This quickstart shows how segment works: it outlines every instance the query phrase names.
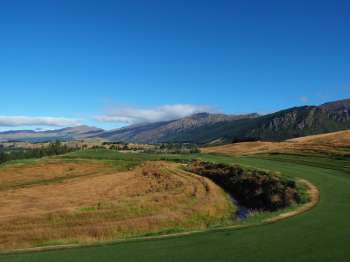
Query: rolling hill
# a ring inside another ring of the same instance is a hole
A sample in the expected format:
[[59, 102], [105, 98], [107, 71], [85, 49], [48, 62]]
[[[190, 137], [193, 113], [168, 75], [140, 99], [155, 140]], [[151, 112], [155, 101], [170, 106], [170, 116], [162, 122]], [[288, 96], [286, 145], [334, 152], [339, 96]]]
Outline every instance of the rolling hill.
[[95, 136], [99, 134], [105, 130], [99, 128], [86, 126], [82, 125], [83, 126], [70, 127], [61, 129], [44, 131], [20, 130], [12, 131], [0, 132], [0, 142], [16, 141], [17, 142], [44, 142], [54, 140], [77, 140]]
[[229, 144], [202, 148], [203, 153], [219, 153], [235, 155], [248, 155], [262, 153], [312, 153], [342, 156], [350, 156], [350, 130], [346, 130], [326, 134], [314, 135], [292, 139], [281, 142], [255, 141]]
[[277, 141], [309, 135], [327, 133], [346, 129], [350, 128], [350, 99], [338, 101], [324, 104], [320, 106], [311, 106], [295, 107], [270, 114], [261, 116], [257, 114], [252, 114], [236, 116], [220, 115], [204, 113], [197, 114], [187, 118], [166, 122], [161, 122], [127, 127], [102, 133], [100, 137], [111, 140], [120, 140], [130, 142], [148, 143], [171, 142], [188, 142], [200, 144], [219, 144], [230, 143], [233, 141], [247, 141], [252, 140]]
[[191, 116], [175, 120], [163, 122], [149, 123], [132, 126], [105, 132], [99, 136], [108, 140], [117, 140], [129, 142], [146, 143], [173, 142], [199, 142], [199, 133], [203, 128], [212, 127], [218, 124], [234, 122], [243, 119], [250, 119], [258, 117], [258, 114], [236, 115], [213, 114], [205, 113], [199, 113]]
[[168, 142], [206, 144], [225, 144], [234, 142], [249, 141], [282, 141], [289, 139], [311, 135], [320, 134], [338, 131], [345, 130], [350, 128], [350, 99], [346, 99], [338, 101], [331, 102], [318, 106], [309, 106], [295, 107], [264, 115], [253, 114], [235, 115], [200, 113], [187, 117], [175, 120], [160, 122], [139, 124], [106, 131], [98, 128], [83, 126], [62, 129], [58, 130], [38, 132], [30, 131], [13, 131], [0, 133], [0, 141], [8, 141], [10, 140], [35, 142], [53, 140], [57, 139], [64, 140], [69, 140], [95, 138], [99, 138], [111, 141], [118, 141], [138, 143], [157, 143]]

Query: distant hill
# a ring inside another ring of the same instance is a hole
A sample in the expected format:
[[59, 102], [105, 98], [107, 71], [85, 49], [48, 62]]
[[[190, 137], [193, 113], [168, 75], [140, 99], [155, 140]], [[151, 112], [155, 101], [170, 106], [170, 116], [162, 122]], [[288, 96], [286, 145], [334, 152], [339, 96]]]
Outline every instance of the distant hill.
[[64, 140], [68, 140], [92, 138], [100, 138], [112, 141], [119, 141], [141, 143], [182, 142], [196, 143], [201, 145], [208, 144], [221, 144], [244, 141], [282, 141], [288, 139], [310, 135], [320, 134], [349, 129], [350, 127], [350, 99], [326, 103], [319, 106], [305, 106], [292, 108], [265, 115], [252, 114], [238, 115], [232, 115], [201, 113], [175, 120], [170, 121], [133, 125], [118, 129], [106, 131], [92, 127], [83, 126], [43, 132], [23, 131], [4, 132], [0, 133], [0, 141], [16, 140], [19, 141], [37, 141], [59, 139]]
[[131, 142], [146, 143], [173, 142], [201, 142], [198, 132], [207, 127], [212, 127], [217, 124], [228, 123], [243, 119], [257, 118], [258, 114], [236, 115], [213, 114], [205, 113], [199, 113], [191, 116], [176, 120], [161, 122], [142, 124], [105, 132], [98, 137], [110, 140]]
[[77, 140], [95, 136], [96, 136], [105, 130], [93, 127], [81, 125], [83, 126], [72, 127], [54, 130], [43, 131], [21, 130], [0, 132], [0, 142], [14, 141], [21, 142], [43, 142], [55, 140], [65, 140], [63, 141], [72, 140]]
[[202, 151], [206, 153], [218, 153], [236, 155], [244, 155], [264, 153], [315, 153], [340, 156], [350, 156], [350, 130], [344, 130], [346, 131], [341, 131], [324, 134], [314, 135], [297, 138], [292, 139], [280, 142], [272, 142], [260, 141], [237, 143], [202, 148]]
[[254, 114], [235, 116], [203, 113], [177, 120], [132, 126], [103, 133], [100, 137], [111, 140], [120, 140], [130, 142], [148, 143], [165, 142], [188, 142], [200, 144], [222, 144], [234, 142], [255, 140], [274, 141], [281, 141], [287, 139], [315, 134], [319, 134], [342, 130], [350, 128], [350, 99], [338, 101], [324, 104], [320, 106], [309, 106], [295, 107], [270, 114], [261, 116]]

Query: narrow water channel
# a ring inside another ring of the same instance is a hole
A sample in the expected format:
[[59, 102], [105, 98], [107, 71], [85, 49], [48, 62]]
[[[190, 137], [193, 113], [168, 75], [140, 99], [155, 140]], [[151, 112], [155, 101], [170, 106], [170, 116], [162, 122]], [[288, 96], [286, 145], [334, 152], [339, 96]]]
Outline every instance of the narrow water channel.
[[240, 205], [239, 202], [232, 193], [228, 192], [230, 198], [233, 203], [237, 208], [237, 210], [234, 215], [234, 218], [238, 220], [243, 220], [249, 217], [250, 213], [249, 209], [245, 207]]

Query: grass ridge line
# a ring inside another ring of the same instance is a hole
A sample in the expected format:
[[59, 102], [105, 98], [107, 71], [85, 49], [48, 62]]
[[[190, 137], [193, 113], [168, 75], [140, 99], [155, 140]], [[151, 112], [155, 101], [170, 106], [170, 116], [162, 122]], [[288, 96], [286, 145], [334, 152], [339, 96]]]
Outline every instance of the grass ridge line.
[[154, 236], [137, 237], [117, 240], [105, 241], [97, 243], [85, 244], [74, 244], [58, 245], [41, 247], [37, 247], [24, 249], [20, 249], [9, 251], [0, 252], [0, 256], [12, 255], [24, 253], [30, 253], [54, 251], [61, 250], [77, 248], [85, 248], [92, 247], [107, 246], [121, 243], [134, 242], [144, 241], [151, 240], [160, 240], [164, 239], [180, 237], [197, 234], [212, 232], [218, 232], [228, 230], [242, 230], [242, 229], [271, 224], [302, 214], [316, 207], [320, 200], [320, 192], [317, 187], [307, 180], [303, 179], [299, 179], [299, 181], [306, 184], [308, 188], [308, 192], [310, 196], [310, 201], [300, 206], [295, 210], [282, 213], [279, 214], [274, 217], [263, 220], [262, 222], [243, 225], [234, 225], [214, 228], [201, 230], [196, 230], [184, 232], [174, 233], [164, 235]]

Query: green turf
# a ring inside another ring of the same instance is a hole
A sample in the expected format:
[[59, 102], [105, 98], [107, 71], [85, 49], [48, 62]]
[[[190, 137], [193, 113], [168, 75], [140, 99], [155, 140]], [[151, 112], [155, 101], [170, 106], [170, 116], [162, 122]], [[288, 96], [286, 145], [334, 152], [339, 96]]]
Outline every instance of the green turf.
[[[260, 261], [265, 262], [298, 261], [329, 261], [344, 262], [350, 260], [350, 251], [348, 247], [350, 242], [350, 174], [346, 172], [346, 166], [350, 166], [350, 160], [340, 159], [342, 160], [312, 157], [285, 156], [281, 155], [276, 156], [246, 157], [231, 158], [226, 156], [210, 155], [197, 155], [200, 159], [228, 163], [238, 163], [248, 166], [278, 171], [288, 175], [307, 179], [319, 187], [321, 191], [321, 199], [319, 204], [309, 212], [272, 224], [236, 230], [220, 230], [178, 237], [144, 241], [140, 240], [101, 246], [89, 247], [33, 253], [17, 254], [0, 256], [0, 261], [17, 262], [68, 261], [100, 262], [115, 261], [202, 261]], [[188, 155], [179, 157], [183, 159], [189, 159], [193, 157]]]
[[78, 151], [67, 154], [62, 156], [58, 156], [57, 158], [70, 159], [70, 160], [79, 159], [83, 159], [106, 160], [129, 163], [131, 165], [135, 165], [139, 164], [144, 161], [155, 160], [163, 160], [180, 161], [178, 162], [189, 160], [197, 157], [199, 154], [160, 154], [138, 153], [129, 152], [127, 153], [122, 153], [114, 150], [102, 149], [89, 149], [91, 150]]

